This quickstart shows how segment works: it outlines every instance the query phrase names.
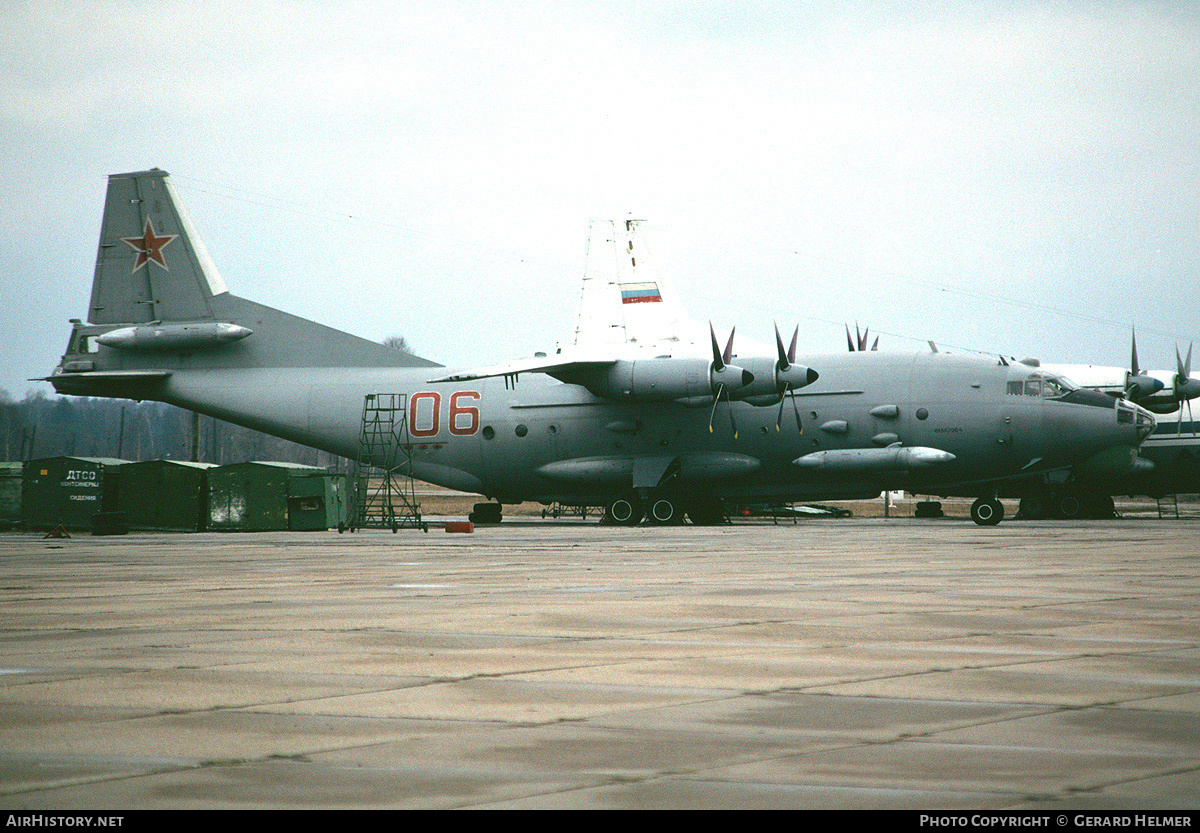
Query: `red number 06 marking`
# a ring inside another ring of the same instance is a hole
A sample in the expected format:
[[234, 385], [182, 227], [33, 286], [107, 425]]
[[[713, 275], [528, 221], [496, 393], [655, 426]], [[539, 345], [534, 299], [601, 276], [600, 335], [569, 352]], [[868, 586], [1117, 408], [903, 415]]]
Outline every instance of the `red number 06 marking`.
[[448, 420], [448, 426], [451, 434], [461, 436], [467, 436], [475, 434], [479, 429], [479, 420], [480, 416], [478, 408], [471, 405], [460, 404], [460, 400], [467, 399], [480, 400], [480, 393], [473, 391], [459, 391], [451, 395]]
[[[409, 433], [416, 438], [429, 438], [438, 435], [441, 428], [441, 393], [434, 391], [424, 391], [411, 394], [409, 401]], [[466, 402], [480, 400], [480, 394], [476, 391], [459, 391], [451, 394], [449, 401], [448, 429], [451, 434], [458, 436], [470, 436], [478, 432], [480, 417], [479, 408]]]

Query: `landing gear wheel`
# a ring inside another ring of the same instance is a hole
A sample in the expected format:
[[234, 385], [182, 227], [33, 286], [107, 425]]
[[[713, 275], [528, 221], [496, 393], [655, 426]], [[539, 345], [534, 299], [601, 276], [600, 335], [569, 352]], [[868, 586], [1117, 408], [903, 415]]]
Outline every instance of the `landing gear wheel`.
[[605, 509], [605, 523], [622, 526], [634, 526], [641, 522], [644, 515], [644, 510], [641, 500], [633, 496], [624, 496], [614, 499]]
[[468, 516], [468, 520], [476, 524], [501, 524], [503, 507], [500, 503], [485, 502], [473, 504], [473, 511]]
[[1018, 511], [1018, 517], [1027, 520], [1043, 519], [1048, 517], [1050, 512], [1050, 500], [1048, 495], [1038, 490], [1021, 498]]
[[1055, 498], [1053, 506], [1056, 517], [1073, 520], [1083, 517], [1085, 510], [1085, 504], [1080, 495], [1071, 491], [1059, 493]]
[[1004, 516], [1004, 508], [998, 499], [990, 497], [981, 497], [972, 504], [971, 511], [971, 518], [976, 524], [987, 526], [999, 524]]
[[681, 504], [678, 499], [672, 496], [661, 496], [650, 499], [647, 513], [650, 523], [658, 525], [672, 525], [682, 523], [684, 514]]
[[1089, 506], [1090, 516], [1096, 519], [1111, 519], [1116, 517], [1115, 503], [1113, 497], [1108, 495], [1095, 495], [1089, 502]]
[[723, 501], [719, 498], [699, 498], [692, 501], [687, 508], [687, 516], [694, 525], [705, 526], [719, 525], [725, 521], [725, 510]]

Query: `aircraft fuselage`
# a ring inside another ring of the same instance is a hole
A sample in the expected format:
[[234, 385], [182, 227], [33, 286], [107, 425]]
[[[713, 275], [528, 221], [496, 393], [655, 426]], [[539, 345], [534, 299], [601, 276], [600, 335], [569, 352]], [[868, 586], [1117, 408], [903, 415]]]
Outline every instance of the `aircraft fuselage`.
[[995, 494], [1018, 483], [1085, 466], [1091, 473], [1132, 469], [1137, 445], [1153, 427], [1154, 419], [1136, 405], [1080, 390], [1029, 367], [939, 354], [844, 353], [797, 358], [776, 332], [777, 356], [736, 356], [732, 334], [722, 351], [710, 326], [714, 359], [679, 357], [554, 356], [449, 374], [443, 366], [230, 294], [163, 170], [110, 176], [87, 324], [75, 321], [67, 351], [49, 379], [60, 393], [158, 400], [358, 460], [365, 396], [391, 393], [404, 402], [404, 467], [420, 480], [509, 502], [531, 500], [605, 504], [614, 522], [635, 523], [644, 501], [659, 523], [678, 519], [680, 505], [698, 522], [714, 522], [721, 499], [800, 500], [875, 496], [885, 487], [926, 493], [976, 495], [990, 504], [975, 520], [994, 524], [1002, 511]]
[[[867, 353], [805, 357], [822, 374], [820, 380], [790, 395], [781, 407], [722, 401], [713, 407], [684, 407], [674, 403], [621, 403], [600, 399], [579, 386], [559, 382], [540, 374], [437, 383], [430, 367], [187, 367], [199, 361], [186, 355], [171, 356], [172, 372], [125, 395], [159, 400], [351, 458], [358, 457], [364, 395], [378, 393], [403, 393], [413, 474], [424, 481], [507, 501], [601, 501], [626, 488], [654, 488], [668, 472], [679, 487], [714, 490], [727, 498], [831, 499], [875, 495], [884, 487], [933, 494], [978, 494], [997, 481], [1066, 466], [1116, 445], [1132, 449], [1140, 440], [1136, 415], [1108, 397], [1079, 403], [1009, 393], [1009, 382], [1030, 376], [1028, 368], [938, 354]], [[836, 460], [811, 468], [794, 462], [809, 455], [897, 447], [946, 451], [953, 459], [923, 467], [890, 467], [875, 460]], [[125, 353], [100, 346], [113, 360], [101, 364], [128, 371], [162, 363], [164, 356]], [[86, 372], [60, 374], [53, 379], [60, 392], [102, 395]]]

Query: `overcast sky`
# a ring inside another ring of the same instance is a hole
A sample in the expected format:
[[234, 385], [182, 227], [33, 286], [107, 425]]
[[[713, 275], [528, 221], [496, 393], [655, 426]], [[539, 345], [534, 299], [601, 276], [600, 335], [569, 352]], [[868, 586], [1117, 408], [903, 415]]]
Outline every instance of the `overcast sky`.
[[881, 349], [927, 349], [925, 343], [1061, 362], [1126, 363], [1134, 324], [1143, 365], [1172, 368], [1175, 348], [1200, 339], [1200, 4], [1192, 2], [635, 2], [437, 2], [174, 0], [11, 1], [0, 4], [0, 189], [1, 387], [18, 399], [57, 364], [73, 317], [86, 317], [107, 174], [156, 167], [168, 170], [232, 292], [376, 340], [403, 334], [419, 354], [446, 364], [483, 364], [530, 354], [571, 338], [591, 218], [641, 217], [658, 266], [671, 277], [692, 315], [770, 343], [772, 322], [801, 327], [801, 353], [844, 350], [846, 322], [882, 333]]

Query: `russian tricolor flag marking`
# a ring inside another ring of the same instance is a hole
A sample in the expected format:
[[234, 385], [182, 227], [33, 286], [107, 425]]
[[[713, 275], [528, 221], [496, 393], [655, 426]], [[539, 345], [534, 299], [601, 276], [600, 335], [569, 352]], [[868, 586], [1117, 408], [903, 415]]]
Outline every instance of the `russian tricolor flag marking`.
[[661, 302], [661, 296], [656, 282], [640, 282], [638, 283], [620, 284], [621, 298], [622, 304], [644, 303], [651, 302]]

